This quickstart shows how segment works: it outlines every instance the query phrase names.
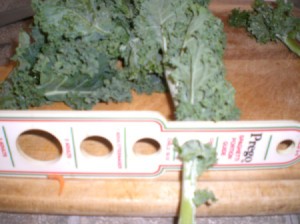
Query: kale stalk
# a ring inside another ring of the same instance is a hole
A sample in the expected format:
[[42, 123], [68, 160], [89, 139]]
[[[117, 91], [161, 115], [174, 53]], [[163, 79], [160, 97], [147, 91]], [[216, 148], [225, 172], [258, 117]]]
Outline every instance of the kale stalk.
[[216, 151], [211, 145], [207, 144], [203, 144], [197, 140], [192, 140], [185, 142], [181, 147], [178, 142], [175, 138], [173, 143], [176, 151], [178, 152], [179, 156], [183, 162], [181, 200], [180, 212], [179, 217], [179, 224], [196, 224], [195, 216], [196, 218], [196, 207], [200, 206], [200, 205], [216, 201], [214, 194], [208, 190], [197, 190], [197, 181], [199, 176], [208, 169], [214, 164], [216, 163]]

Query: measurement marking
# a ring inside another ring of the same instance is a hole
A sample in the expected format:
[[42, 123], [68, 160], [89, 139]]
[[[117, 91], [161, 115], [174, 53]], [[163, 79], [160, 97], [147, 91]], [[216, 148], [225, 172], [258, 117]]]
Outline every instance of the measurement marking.
[[72, 127], [70, 128], [71, 134], [72, 142], [74, 158], [75, 163], [75, 167], [78, 168], [77, 158], [75, 146], [75, 142], [74, 137], [73, 128]]
[[271, 143], [272, 138], [272, 134], [269, 139], [268, 146], [267, 144], [267, 148], [264, 158], [265, 161], [267, 158], [267, 157]]
[[10, 160], [13, 167], [15, 167], [14, 161], [12, 155], [10, 147], [7, 136], [6, 131], [4, 126], [2, 126], [2, 129], [6, 143], [10, 157]]
[[126, 170], [127, 168], [127, 147], [126, 136], [127, 138], [126, 133], [126, 128], [124, 128], [124, 165]]

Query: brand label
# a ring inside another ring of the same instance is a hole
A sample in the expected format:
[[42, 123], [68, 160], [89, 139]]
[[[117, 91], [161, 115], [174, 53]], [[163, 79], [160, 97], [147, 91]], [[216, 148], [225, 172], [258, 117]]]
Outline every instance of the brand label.
[[249, 143], [247, 149], [243, 154], [244, 158], [242, 161], [243, 162], [250, 163], [252, 161], [255, 151], [257, 145], [257, 141], [258, 143], [262, 138], [262, 133], [258, 133], [260, 134], [251, 134]]

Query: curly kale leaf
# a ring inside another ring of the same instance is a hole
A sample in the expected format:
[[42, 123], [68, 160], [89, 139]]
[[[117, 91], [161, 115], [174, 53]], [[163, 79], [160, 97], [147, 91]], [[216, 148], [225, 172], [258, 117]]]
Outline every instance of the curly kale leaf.
[[[68, 105], [76, 109], [88, 109], [100, 100], [103, 101], [128, 101], [131, 97], [131, 83], [124, 77], [110, 66], [109, 60], [105, 54], [101, 52], [101, 47], [98, 42], [90, 43], [86, 43], [80, 40], [75, 40], [66, 42], [52, 42], [42, 47], [38, 53], [29, 58], [34, 64], [28, 62], [28, 54], [24, 54], [32, 51], [32, 47], [26, 48], [19, 48], [18, 53], [15, 57], [19, 61], [19, 65], [10, 76], [7, 81], [3, 83], [2, 92], [4, 101], [0, 107], [6, 108], [10, 105], [17, 108], [27, 108], [31, 106], [39, 106], [46, 101], [59, 102], [64, 102]], [[7, 104], [8, 98], [16, 99], [14, 103]], [[28, 35], [23, 32], [23, 36], [28, 41]], [[9, 93], [9, 98], [4, 93]], [[25, 41], [20, 40], [20, 44]], [[27, 46], [32, 46], [28, 43]]]
[[174, 31], [174, 24], [177, 17], [174, 16], [174, 5], [179, 1], [159, 0], [155, 0], [153, 1], [139, 1], [138, 16], [133, 21], [134, 29], [131, 34], [131, 39], [120, 48], [121, 54], [124, 59], [125, 66], [128, 68], [128, 72], [133, 79], [136, 78], [137, 73], [145, 75], [149, 73], [163, 74], [163, 67], [162, 63], [163, 55], [162, 53], [167, 46], [165, 35], [168, 35], [167, 28], [170, 33]]
[[239, 28], [243, 27], [247, 27], [249, 19], [250, 14], [249, 13], [247, 10], [243, 10], [237, 9], [236, 8], [232, 10], [230, 15], [228, 21], [231, 26]]
[[[98, 102], [119, 101], [127, 101], [131, 99], [131, 90], [134, 89], [139, 92], [165, 91], [164, 82], [155, 69], [151, 72], [142, 72], [142, 66], [134, 71], [134, 76], [130, 73], [131, 69], [126, 66], [121, 71], [115, 68], [118, 60], [128, 61], [127, 56], [120, 53], [122, 46], [132, 42], [133, 18], [137, 16], [138, 10], [132, 1], [124, 1], [68, 0], [57, 0], [49, 1], [33, 0], [32, 4], [35, 11], [34, 25], [30, 36], [22, 31], [20, 39], [16, 54], [13, 58], [17, 62], [17, 66], [7, 79], [0, 86], [1, 92], [0, 109], [23, 109], [35, 106], [39, 106], [47, 102], [63, 102], [75, 109], [89, 109]], [[148, 55], [145, 49], [142, 56]], [[142, 45], [136, 47], [143, 49]], [[157, 60], [156, 64], [161, 63]]]
[[[77, 41], [70, 41], [62, 45], [61, 43], [48, 45], [44, 50], [43, 54], [39, 56], [39, 59], [35, 65], [33, 70], [39, 74], [40, 74], [40, 84], [37, 88], [42, 89], [46, 98], [52, 101], [61, 101], [77, 109], [88, 109], [100, 100], [103, 101], [126, 101], [130, 100], [130, 82], [113, 68], [110, 65], [109, 59], [105, 54], [101, 52], [101, 48], [97, 42], [93, 43], [87, 43], [76, 40]], [[68, 101], [73, 98], [82, 104], [77, 105]], [[58, 74], [50, 76], [47, 74]]]
[[216, 202], [217, 200], [213, 192], [206, 189], [204, 190], [199, 190], [195, 191], [194, 199], [193, 201], [196, 206], [197, 207], [203, 204], [210, 204], [210, 202]]
[[[231, 85], [224, 80], [225, 71], [222, 59], [226, 41], [221, 21], [213, 16], [208, 9], [202, 6], [197, 1], [169, 0], [143, 1], [139, 13], [135, 20], [135, 24], [134, 43], [129, 47], [124, 45], [124, 53], [126, 49], [129, 56], [131, 68], [139, 68], [140, 65], [149, 72], [155, 70], [164, 72], [167, 79], [171, 78], [175, 87], [175, 95], [173, 92], [173, 96], [176, 106], [176, 118], [180, 120], [216, 120], [237, 119], [239, 114], [234, 104], [234, 91]], [[139, 47], [135, 47], [139, 44], [142, 45], [148, 52], [144, 52]], [[141, 59], [147, 59], [143, 62]]]
[[181, 146], [179, 144], [177, 139], [175, 138], [173, 142], [175, 149], [176, 152], [178, 152], [179, 158], [184, 161], [187, 162], [195, 160], [196, 161], [194, 165], [195, 165], [196, 169], [196, 176], [199, 176], [217, 162], [216, 154], [216, 150], [209, 144], [202, 144], [200, 141], [196, 140], [190, 140], [186, 142]]
[[19, 38], [19, 46], [16, 50], [16, 53], [13, 58], [14, 60], [18, 61], [18, 69], [16, 69], [10, 74], [9, 78], [0, 84], [0, 108], [5, 109], [17, 109], [15, 108], [25, 109], [32, 106], [39, 106], [46, 103], [47, 101], [43, 95], [43, 91], [40, 90], [34, 87], [38, 85], [39, 79], [36, 74], [30, 73], [29, 75], [28, 71], [32, 70], [34, 64], [36, 63], [38, 55], [42, 46], [44, 43], [44, 39], [40, 32], [36, 29], [31, 30], [35, 35], [35, 41], [32, 45], [30, 42], [30, 37], [26, 32], [21, 32]]
[[245, 10], [233, 9], [229, 17], [229, 25], [236, 27], [242, 27], [246, 28], [249, 33], [255, 37], [258, 42], [263, 43], [280, 40], [292, 51], [300, 57], [300, 46], [299, 42], [300, 30], [300, 18], [294, 17], [292, 14], [293, 5], [291, 2], [282, 0], [277, 0], [275, 5], [269, 3], [263, 0], [255, 0], [252, 7], [252, 10]]
[[38, 24], [42, 31], [48, 34], [48, 38], [51, 40], [55, 40], [62, 37], [72, 39], [89, 36], [95, 36], [99, 39], [104, 39], [113, 34], [115, 28], [118, 28], [112, 18], [111, 12], [105, 3], [106, 2], [68, 0], [68, 1], [55, 0], [51, 1], [45, 1], [35, 0], [31, 3], [35, 12], [35, 24]]
[[193, 18], [190, 22], [183, 42], [183, 47], [179, 55], [171, 59], [170, 64], [175, 68], [172, 72], [172, 77], [177, 86], [178, 92], [176, 96], [176, 102], [177, 106], [176, 111], [177, 119], [184, 120], [233, 120], [239, 118], [239, 112], [235, 105], [234, 96], [234, 89], [225, 79], [225, 70], [223, 62], [223, 57], [226, 39], [223, 30], [223, 26], [220, 20], [215, 17], [205, 8], [200, 7], [193, 10]]
[[34, 77], [28, 75], [21, 72], [13, 72], [8, 80], [0, 84], [0, 109], [16, 109], [14, 108], [22, 109], [26, 109], [33, 106], [39, 106], [47, 103], [47, 99], [43, 96], [43, 92], [38, 89], [34, 88], [36, 85], [36, 81]]

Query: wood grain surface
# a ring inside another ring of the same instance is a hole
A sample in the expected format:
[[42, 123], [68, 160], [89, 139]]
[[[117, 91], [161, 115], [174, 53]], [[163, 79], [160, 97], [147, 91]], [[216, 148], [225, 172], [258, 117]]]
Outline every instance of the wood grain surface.
[[[180, 172], [170, 172], [155, 179], [120, 180], [116, 179], [91, 179], [87, 180], [67, 179], [61, 196], [59, 193], [59, 184], [57, 180], [17, 178], [0, 178], [0, 211], [63, 214], [107, 215], [144, 216], [177, 216], [180, 194]], [[224, 21], [227, 38], [227, 46], [224, 60], [227, 71], [227, 79], [232, 83], [236, 90], [236, 102], [242, 113], [241, 120], [267, 120], [286, 119], [300, 121], [300, 60], [280, 43], [273, 43], [261, 45], [247, 35], [243, 30], [239, 30], [228, 27], [226, 19], [230, 10], [237, 7], [244, 8], [249, 8], [249, 2], [240, 0], [218, 1], [214, 0], [210, 6], [213, 12]], [[247, 171], [208, 171], [199, 180], [198, 184], [200, 188], [208, 188], [214, 191], [218, 199], [217, 203], [210, 206], [201, 206], [198, 210], [198, 215], [206, 216], [258, 215], [292, 213], [300, 212], [300, 163], [291, 167], [282, 169]], [[168, 119], [173, 120], [173, 108], [169, 94], [156, 94], [149, 95], [134, 95], [132, 103], [100, 103], [95, 106], [93, 110], [153, 110], [159, 112]], [[55, 104], [31, 109], [34, 110], [71, 110], [60, 102]], [[1, 80], [6, 76], [14, 65], [8, 65], [0, 68]]]

